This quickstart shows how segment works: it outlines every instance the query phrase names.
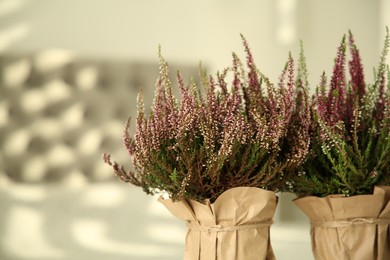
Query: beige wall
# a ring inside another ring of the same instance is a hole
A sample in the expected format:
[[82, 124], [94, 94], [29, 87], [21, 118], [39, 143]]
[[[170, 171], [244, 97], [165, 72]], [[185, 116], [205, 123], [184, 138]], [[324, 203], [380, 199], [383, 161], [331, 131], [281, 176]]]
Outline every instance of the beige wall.
[[[380, 0], [380, 6], [379, 4], [380, 14], [380, 28], [388, 26], [390, 30], [390, 0]], [[380, 38], [383, 39], [385, 35], [385, 31], [383, 30], [382, 30]], [[390, 66], [390, 59], [388, 59], [388, 63]]]
[[331, 71], [333, 58], [342, 35], [350, 29], [354, 32], [366, 66], [371, 69], [378, 61], [378, 48], [381, 44], [385, 24], [388, 20], [384, 20], [385, 12], [383, 6], [390, 10], [388, 0], [375, 1], [361, 0], [261, 0], [234, 1], [230, 0], [199, 1], [179, 0], [160, 1], [156, 0], [135, 1], [129, 0], [82, 0], [1, 0], [0, 5], [0, 51], [25, 51], [57, 47], [75, 50], [88, 55], [115, 58], [156, 60], [157, 45], [162, 45], [164, 55], [169, 62], [181, 61], [193, 64], [203, 60], [213, 71], [223, 68], [230, 63], [230, 54], [233, 50], [242, 54], [241, 43], [239, 33], [243, 33], [250, 43], [259, 67], [272, 78], [276, 79], [285, 62], [289, 49], [296, 57], [299, 39], [303, 39], [308, 59], [311, 81], [316, 84], [322, 70]]
[[372, 78], [372, 67], [378, 64], [380, 51], [379, 46], [382, 47], [382, 38], [385, 27], [379, 24], [380, 18], [379, 1], [355, 0], [332, 1], [310, 0], [301, 0], [299, 12], [299, 29], [304, 40], [308, 63], [312, 73], [312, 82], [318, 84], [320, 73], [324, 70], [330, 73], [332, 71], [333, 59], [336, 54], [336, 50], [343, 34], [351, 30], [355, 37], [355, 41], [360, 50], [363, 62], [366, 69], [366, 75], [369, 79]]

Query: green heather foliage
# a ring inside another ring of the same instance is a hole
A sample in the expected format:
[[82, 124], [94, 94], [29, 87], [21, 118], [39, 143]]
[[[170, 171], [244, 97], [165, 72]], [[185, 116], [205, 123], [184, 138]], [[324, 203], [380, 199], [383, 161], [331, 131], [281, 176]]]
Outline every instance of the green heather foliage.
[[168, 65], [159, 52], [160, 72], [157, 82], [154, 103], [150, 114], [145, 116], [142, 97], [138, 96], [138, 113], [134, 135], [130, 137], [128, 121], [124, 135], [124, 143], [132, 160], [135, 170], [129, 172], [122, 166], [112, 161], [108, 154], [104, 154], [104, 160], [113, 167], [115, 173], [124, 181], [142, 187], [147, 194], [166, 192], [174, 201], [186, 198], [203, 202], [207, 199], [213, 201], [224, 191], [234, 187], [245, 186], [258, 187], [274, 191], [283, 191], [291, 188], [289, 173], [298, 168], [304, 161], [308, 153], [310, 142], [309, 130], [310, 126], [310, 109], [307, 88], [307, 75], [303, 54], [295, 76], [294, 61], [290, 55], [278, 83], [274, 85], [257, 69], [246, 40], [242, 37], [246, 55], [246, 64], [242, 63], [234, 52], [232, 65], [216, 75], [208, 75], [201, 70], [201, 86], [196, 86], [195, 83], [185, 84], [181, 74], [177, 73], [177, 85], [180, 95], [179, 99], [173, 96], [172, 84], [168, 76]]
[[[374, 72], [375, 76], [373, 84], [366, 84], [359, 52], [355, 44], [352, 33], [344, 36], [338, 50], [332, 75], [329, 85], [324, 73], [313, 100], [312, 109], [311, 135], [312, 139], [308, 159], [293, 182], [293, 191], [300, 195], [308, 195], [325, 196], [331, 194], [341, 194], [348, 196], [363, 194], [371, 194], [375, 185], [390, 185], [390, 75], [389, 68], [384, 61], [388, 51], [390, 42], [388, 28], [378, 68]], [[350, 54], [349, 69], [350, 75], [348, 81], [346, 75], [346, 64], [347, 48]]]

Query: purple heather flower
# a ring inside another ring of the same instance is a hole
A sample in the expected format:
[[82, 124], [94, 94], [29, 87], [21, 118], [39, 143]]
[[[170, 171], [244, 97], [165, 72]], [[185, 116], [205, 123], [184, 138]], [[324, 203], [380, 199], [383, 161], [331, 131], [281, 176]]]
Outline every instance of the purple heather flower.
[[[173, 95], [169, 74], [168, 65], [159, 52], [160, 74], [156, 84], [155, 96], [151, 114], [145, 118], [142, 92], [138, 98], [138, 111], [134, 135], [131, 139], [128, 130], [128, 123], [123, 137], [125, 146], [133, 160], [136, 172], [125, 172], [123, 167], [111, 161], [109, 156], [105, 156], [105, 161], [114, 168], [114, 172], [123, 180], [141, 186], [150, 194], [158, 190], [167, 190], [173, 198], [182, 198], [190, 193], [203, 198], [215, 199], [218, 194], [229, 187], [247, 185], [263, 187], [275, 190], [282, 189], [279, 179], [285, 167], [298, 167], [305, 159], [310, 141], [309, 131], [310, 113], [308, 102], [307, 91], [303, 89], [303, 81], [307, 86], [307, 80], [300, 78], [296, 84], [294, 62], [290, 54], [285, 71], [282, 74], [280, 82], [276, 86], [256, 68], [248, 43], [242, 35], [246, 56], [246, 67], [240, 60], [237, 55], [233, 53], [232, 65], [216, 75], [216, 77], [203, 75], [202, 84], [205, 88], [204, 97], [194, 84], [186, 85], [180, 73], [177, 74], [177, 86], [181, 97], [178, 102]], [[234, 80], [227, 82], [231, 75]]]
[[348, 91], [346, 98], [345, 115], [345, 123], [346, 131], [348, 132], [352, 131], [353, 125], [359, 125], [359, 127], [363, 127], [363, 122], [354, 122], [359, 119], [358, 115], [362, 108], [364, 100], [363, 99], [366, 92], [365, 88], [364, 71], [359, 52], [355, 44], [353, 36], [351, 32], [349, 32], [349, 46], [352, 59], [349, 62], [349, 69], [351, 78]]
[[345, 72], [346, 54], [345, 52], [346, 48], [345, 35], [339, 47], [333, 71], [333, 74], [330, 83], [330, 87], [326, 103], [328, 116], [324, 121], [331, 126], [335, 125], [338, 122], [343, 119], [345, 112], [345, 89], [346, 85], [345, 80]]

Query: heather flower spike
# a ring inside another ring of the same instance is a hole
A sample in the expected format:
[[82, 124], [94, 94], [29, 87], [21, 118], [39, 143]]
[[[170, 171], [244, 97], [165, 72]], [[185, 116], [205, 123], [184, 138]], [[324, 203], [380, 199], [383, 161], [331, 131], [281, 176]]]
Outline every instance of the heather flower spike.
[[300, 85], [308, 90], [309, 86], [308, 77], [308, 73], [306, 63], [306, 59], [304, 54], [304, 50], [303, 43], [304, 42], [300, 41], [300, 49], [299, 62], [299, 66], [297, 71], [298, 75], [297, 80], [297, 84]]
[[[326, 80], [325, 74], [322, 75], [320, 84], [317, 88], [314, 101], [311, 106], [313, 111], [311, 127], [311, 134], [313, 138], [310, 148], [310, 155], [300, 171], [306, 173], [295, 177], [294, 183], [294, 190], [297, 194], [324, 196], [331, 194], [343, 194], [347, 196], [362, 194], [371, 194], [375, 185], [390, 185], [390, 115], [389, 111], [390, 105], [390, 85], [389, 68], [385, 64], [385, 59], [387, 55], [390, 43], [389, 31], [387, 27], [384, 46], [373, 84], [365, 83], [364, 71], [359, 51], [356, 45], [353, 35], [349, 32], [347, 45], [345, 35], [338, 49], [332, 76], [329, 85]], [[349, 69], [349, 77], [345, 74], [346, 52], [347, 46], [350, 52]]]
[[346, 37], [345, 34], [338, 49], [337, 57], [336, 58], [332, 77], [330, 83], [330, 88], [328, 93], [327, 100], [326, 104], [328, 109], [327, 108], [328, 117], [326, 122], [330, 125], [334, 125], [343, 119], [343, 115], [345, 114], [345, 96], [344, 98], [346, 84], [345, 79], [345, 74], [346, 52]]
[[386, 82], [386, 68], [385, 57], [387, 56], [389, 49], [390, 42], [389, 35], [389, 31], [387, 27], [387, 36], [385, 40], [380, 62], [378, 68], [376, 78], [375, 87], [378, 88], [376, 99], [375, 106], [373, 113], [374, 113], [374, 118], [378, 123], [382, 121], [385, 109], [386, 99], [385, 95], [386, 91], [385, 92]]
[[[246, 39], [241, 35], [247, 62], [242, 62], [234, 52], [232, 64], [215, 75], [207, 75], [206, 71], [201, 71], [201, 80], [204, 91], [200, 91], [194, 79], [188, 85], [181, 74], [177, 73], [176, 84], [180, 96], [176, 99], [173, 94], [168, 65], [162, 56], [160, 47], [158, 54], [160, 69], [160, 74], [157, 80], [153, 107], [149, 116], [145, 115], [142, 94], [138, 97], [138, 111], [135, 130], [133, 137], [129, 134], [127, 122], [124, 137], [124, 144], [132, 159], [135, 171], [125, 171], [124, 167], [112, 161], [109, 155], [104, 156], [105, 162], [113, 167], [115, 173], [124, 181], [141, 187], [148, 193], [167, 192], [174, 201], [186, 198], [194, 199], [202, 202], [206, 200], [213, 201], [225, 190], [238, 186], [258, 187], [274, 191], [291, 190], [291, 185], [286, 185], [286, 180], [305, 160], [310, 140], [308, 122], [310, 115], [307, 92], [306, 66], [302, 57], [297, 75], [293, 58], [289, 55], [286, 69], [282, 74], [280, 83], [275, 86], [269, 79], [258, 70]], [[233, 79], [230, 83], [227, 78]]]

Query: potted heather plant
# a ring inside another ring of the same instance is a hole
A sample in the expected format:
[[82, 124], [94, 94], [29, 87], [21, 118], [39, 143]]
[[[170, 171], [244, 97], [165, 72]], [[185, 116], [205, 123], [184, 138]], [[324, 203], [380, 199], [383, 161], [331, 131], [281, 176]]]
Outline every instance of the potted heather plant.
[[309, 135], [310, 111], [306, 88], [305, 68], [300, 67], [295, 78], [294, 61], [290, 55], [279, 82], [275, 85], [257, 69], [246, 40], [242, 37], [246, 55], [246, 66], [234, 53], [232, 65], [214, 76], [201, 70], [201, 87], [197, 87], [195, 83], [185, 84], [181, 74], [177, 74], [177, 84], [180, 95], [179, 101], [175, 98], [169, 76], [168, 65], [159, 52], [160, 73], [157, 82], [154, 102], [151, 113], [147, 116], [144, 111], [142, 97], [138, 96], [138, 113], [134, 135], [129, 134], [129, 121], [124, 132], [124, 143], [134, 166], [135, 171], [128, 171], [105, 154], [103, 159], [113, 167], [115, 173], [124, 181], [140, 187], [148, 194], [168, 193], [169, 199], [160, 198], [160, 202], [164, 204], [173, 215], [186, 221], [188, 226], [185, 250], [185, 259], [221, 259], [225, 260], [250, 259], [275, 259], [270, 243], [269, 232], [277, 202], [275, 191], [283, 191], [290, 188], [290, 182], [286, 183], [287, 169], [295, 169], [302, 164], [307, 154], [310, 140]]
[[[388, 28], [379, 65], [375, 72], [374, 84], [366, 84], [359, 51], [350, 32], [348, 38], [344, 35], [338, 50], [332, 76], [328, 87], [324, 73], [315, 94], [312, 105], [312, 141], [307, 161], [294, 181], [294, 191], [300, 196], [294, 202], [311, 219], [311, 231], [313, 252], [316, 259], [352, 259], [356, 260], [377, 259], [390, 259], [389, 225], [390, 221], [390, 148], [390, 72], [384, 61], [390, 45]], [[346, 79], [346, 63], [347, 47], [349, 47], [350, 57], [349, 66], [350, 78]]]

